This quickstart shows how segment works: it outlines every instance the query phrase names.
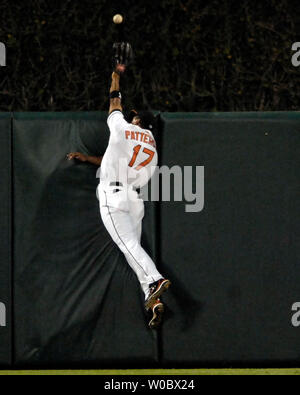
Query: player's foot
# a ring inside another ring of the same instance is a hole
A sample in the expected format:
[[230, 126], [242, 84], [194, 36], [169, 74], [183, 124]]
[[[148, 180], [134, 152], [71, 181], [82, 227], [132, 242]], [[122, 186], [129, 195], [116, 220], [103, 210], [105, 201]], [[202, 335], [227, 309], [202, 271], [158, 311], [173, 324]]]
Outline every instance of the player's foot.
[[145, 303], [145, 307], [147, 311], [154, 306], [154, 305], [157, 301], [157, 300], [162, 294], [164, 292], [170, 287], [171, 283], [168, 279], [162, 279], [154, 283], [149, 286], [150, 290], [150, 294], [148, 298]]
[[150, 322], [149, 323], [149, 327], [154, 330], [154, 329], [158, 329], [162, 322], [162, 320], [164, 312], [164, 305], [158, 298], [152, 309], [153, 316]]

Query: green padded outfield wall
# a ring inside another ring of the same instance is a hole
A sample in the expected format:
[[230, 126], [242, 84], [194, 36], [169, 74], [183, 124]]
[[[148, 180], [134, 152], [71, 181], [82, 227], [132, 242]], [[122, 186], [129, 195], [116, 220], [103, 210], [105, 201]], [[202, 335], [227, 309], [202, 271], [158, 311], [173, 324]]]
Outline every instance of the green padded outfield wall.
[[173, 289], [166, 298], [170, 309], [169, 318], [164, 327], [162, 346], [164, 363], [169, 366], [204, 366], [208, 364], [257, 363], [300, 363], [300, 328], [292, 325], [292, 305], [300, 300], [299, 191], [300, 113], [229, 114], [162, 114], [164, 129], [162, 147], [162, 164], [169, 166], [205, 166], [205, 209], [197, 214], [185, 213], [185, 203], [162, 203], [160, 211], [160, 246], [162, 269], [173, 281]]
[[[146, 366], [157, 362], [157, 346], [156, 335], [147, 328], [143, 304], [143, 296], [136, 277], [117, 248], [112, 242], [101, 221], [96, 195], [97, 179], [95, 166], [67, 161], [65, 156], [72, 151], [79, 151], [92, 155], [103, 155], [107, 147], [109, 132], [106, 123], [107, 114], [98, 113], [50, 114], [14, 114], [14, 214], [15, 244], [14, 254], [15, 358], [16, 366], [78, 366], [85, 367], [91, 364], [98, 367], [121, 364], [125, 365]], [[147, 209], [148, 215], [145, 226], [145, 240], [152, 253], [155, 228], [152, 212], [155, 208], [150, 204]]]
[[0, 196], [0, 284], [0, 366], [8, 366], [11, 362], [11, 354], [12, 350], [11, 341], [12, 328], [11, 317], [11, 272], [12, 268], [11, 265], [12, 261], [11, 256], [11, 198], [12, 200], [11, 186], [11, 114], [0, 114], [0, 177], [1, 181]]
[[[89, 367], [207, 366], [211, 363], [227, 367], [235, 363], [255, 364], [290, 363], [295, 365], [300, 363], [300, 332], [299, 317], [293, 320], [292, 306], [300, 300], [299, 219], [299, 173], [300, 117], [299, 113], [239, 114], [161, 114], [160, 164], [171, 166], [205, 166], [205, 209], [198, 213], [186, 213], [184, 202], [163, 202], [157, 212], [155, 204], [147, 203], [144, 238], [144, 244], [151, 254], [158, 257], [158, 268], [170, 277], [174, 285], [164, 299], [168, 306], [164, 328], [157, 335], [147, 328], [147, 319], [143, 309], [143, 297], [135, 276], [102, 225], [95, 191], [98, 183], [95, 166], [66, 161], [66, 153], [75, 150], [94, 155], [103, 155], [109, 140], [105, 113], [63, 113], [14, 114], [11, 131], [11, 114], [0, 117], [1, 185], [0, 300], [7, 308], [6, 327], [0, 327], [0, 366], [9, 364], [12, 356], [16, 367], [74, 366]], [[14, 329], [10, 320], [13, 300]], [[11, 142], [13, 147], [13, 159], [11, 163]], [[10, 238], [12, 219], [14, 227]]]

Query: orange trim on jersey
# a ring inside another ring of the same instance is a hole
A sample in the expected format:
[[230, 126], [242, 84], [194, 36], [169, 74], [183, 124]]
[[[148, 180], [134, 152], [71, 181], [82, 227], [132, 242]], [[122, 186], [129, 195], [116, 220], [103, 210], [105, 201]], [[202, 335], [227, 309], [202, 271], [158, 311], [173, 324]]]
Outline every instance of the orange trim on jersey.
[[140, 145], [139, 145], [134, 148], [134, 152], [133, 156], [129, 165], [129, 167], [133, 167], [137, 159], [137, 157], [140, 151], [142, 146]]
[[143, 162], [138, 166], [137, 165], [136, 170], [138, 170], [138, 171], [142, 169], [142, 168], [147, 166], [153, 159], [155, 155], [155, 152], [147, 149], [146, 147], [143, 151], [145, 154], [149, 155], [149, 158]]

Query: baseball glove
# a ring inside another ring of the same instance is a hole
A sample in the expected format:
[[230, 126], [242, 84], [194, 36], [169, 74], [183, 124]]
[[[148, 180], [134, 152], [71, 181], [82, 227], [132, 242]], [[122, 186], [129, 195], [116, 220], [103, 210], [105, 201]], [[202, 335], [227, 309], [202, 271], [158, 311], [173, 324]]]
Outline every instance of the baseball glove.
[[123, 42], [121, 43], [114, 43], [113, 48], [113, 69], [118, 73], [123, 73], [130, 64], [132, 63], [133, 59], [133, 51], [131, 45], [128, 43]]

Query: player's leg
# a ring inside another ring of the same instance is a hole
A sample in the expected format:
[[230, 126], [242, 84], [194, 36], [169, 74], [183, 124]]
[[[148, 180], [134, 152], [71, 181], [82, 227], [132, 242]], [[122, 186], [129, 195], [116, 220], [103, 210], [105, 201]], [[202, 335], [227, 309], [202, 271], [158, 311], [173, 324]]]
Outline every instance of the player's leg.
[[[145, 306], [147, 310], [152, 310], [154, 319], [158, 319], [159, 323], [161, 322], [161, 318], [163, 314], [163, 309], [161, 307], [162, 303], [156, 304], [158, 299], [164, 291], [168, 289], [171, 284], [169, 280], [161, 278], [160, 280], [150, 284], [149, 292], [147, 294]], [[144, 216], [144, 200], [140, 199], [138, 193], [134, 191], [129, 191], [129, 205], [130, 213], [137, 235], [139, 242], [141, 242], [142, 230], [142, 223]], [[162, 310], [161, 314], [156, 314], [158, 308]]]
[[100, 209], [103, 222], [106, 228], [114, 241], [126, 257], [127, 261], [136, 274], [147, 299], [150, 293], [149, 286], [152, 284], [157, 282], [163, 278], [163, 277], [158, 271], [153, 261], [141, 246], [136, 226], [133, 221], [130, 212], [122, 211], [109, 206], [109, 193], [100, 190]]
[[163, 277], [158, 271], [154, 263], [150, 257], [141, 246], [136, 230], [129, 213], [120, 211], [120, 210], [108, 207], [106, 207], [101, 209], [101, 213], [102, 219], [107, 229], [115, 243], [116, 243], [125, 256], [127, 261], [136, 274], [147, 299], [150, 292], [149, 285], [158, 281]]
[[140, 200], [138, 193], [134, 191], [133, 191], [129, 193], [129, 205], [130, 215], [131, 215], [134, 226], [135, 226], [138, 239], [141, 244], [142, 232], [142, 223], [144, 218], [145, 210], [144, 206], [144, 202], [141, 198]]
[[[140, 199], [138, 193], [133, 191], [134, 192], [129, 194], [130, 200], [129, 199], [130, 212], [132, 219], [136, 229], [137, 236], [139, 241], [141, 241], [142, 231], [142, 222], [144, 218], [145, 209], [144, 208], [144, 200]], [[151, 318], [149, 324], [150, 329], [158, 329], [162, 323], [163, 319], [164, 311], [164, 305], [159, 298], [155, 298], [153, 301], [154, 304], [149, 306], [149, 311], [151, 307]], [[148, 299], [150, 295], [148, 295]]]

